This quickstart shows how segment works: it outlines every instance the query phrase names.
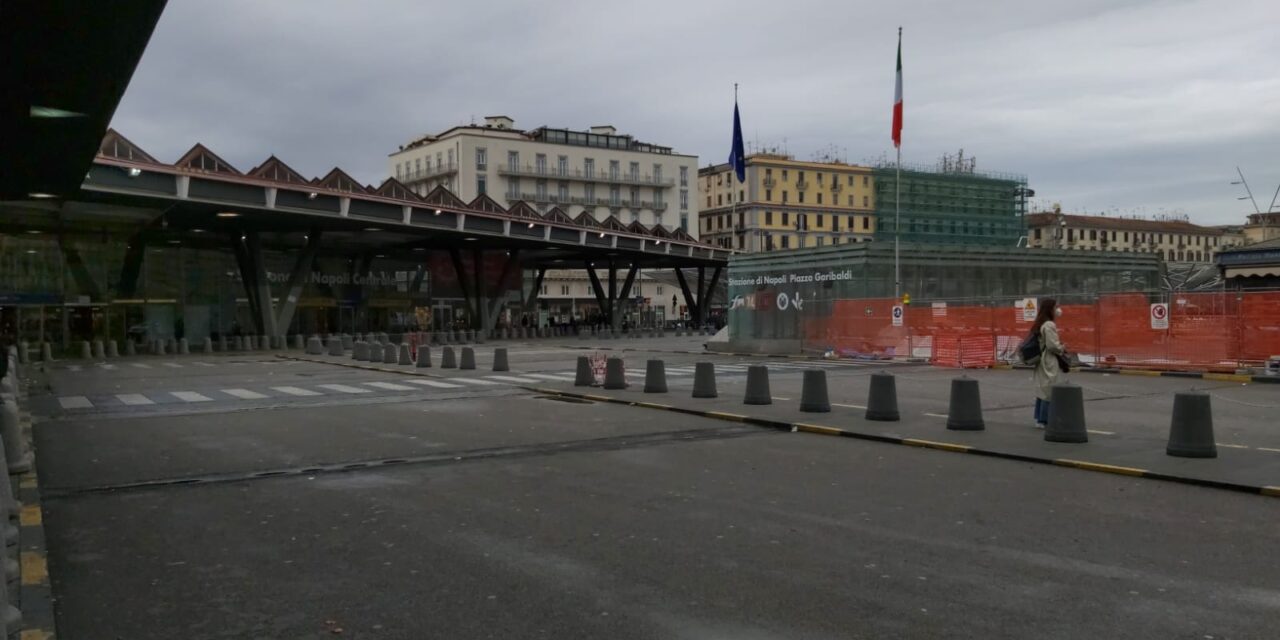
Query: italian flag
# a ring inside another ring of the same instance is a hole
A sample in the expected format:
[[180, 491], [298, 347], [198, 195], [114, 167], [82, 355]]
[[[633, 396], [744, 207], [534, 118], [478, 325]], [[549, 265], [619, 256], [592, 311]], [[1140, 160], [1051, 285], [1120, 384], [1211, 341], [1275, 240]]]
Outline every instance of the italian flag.
[[892, 120], [892, 139], [896, 148], [900, 148], [901, 142], [901, 134], [903, 126], [903, 102], [902, 79], [901, 34], [901, 28], [900, 27], [897, 57], [895, 95]]

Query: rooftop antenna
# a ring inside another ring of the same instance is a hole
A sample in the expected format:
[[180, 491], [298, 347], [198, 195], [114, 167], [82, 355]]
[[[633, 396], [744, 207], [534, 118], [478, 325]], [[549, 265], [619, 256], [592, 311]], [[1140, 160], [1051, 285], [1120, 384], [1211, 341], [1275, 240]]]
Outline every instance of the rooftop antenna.
[[[1243, 197], [1238, 197], [1237, 200], [1250, 200], [1255, 208], [1255, 213], [1262, 213], [1257, 204], [1253, 196], [1245, 178], [1239, 166], [1236, 167], [1240, 180], [1231, 182], [1232, 185], [1243, 185], [1247, 195]], [[1280, 193], [1280, 189], [1278, 189], [1278, 193]], [[1274, 197], [1272, 203], [1274, 205]]]

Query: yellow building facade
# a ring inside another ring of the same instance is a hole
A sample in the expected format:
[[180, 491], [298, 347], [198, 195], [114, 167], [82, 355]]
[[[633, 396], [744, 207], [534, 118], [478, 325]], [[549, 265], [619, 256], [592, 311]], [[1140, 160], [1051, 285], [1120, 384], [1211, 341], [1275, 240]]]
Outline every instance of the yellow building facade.
[[871, 168], [836, 162], [814, 162], [798, 161], [788, 156], [764, 153], [747, 156], [745, 182], [738, 182], [732, 166], [725, 164], [703, 168], [698, 173], [699, 236], [705, 242], [721, 247], [750, 252], [823, 246], [870, 241], [876, 228], [874, 178]]

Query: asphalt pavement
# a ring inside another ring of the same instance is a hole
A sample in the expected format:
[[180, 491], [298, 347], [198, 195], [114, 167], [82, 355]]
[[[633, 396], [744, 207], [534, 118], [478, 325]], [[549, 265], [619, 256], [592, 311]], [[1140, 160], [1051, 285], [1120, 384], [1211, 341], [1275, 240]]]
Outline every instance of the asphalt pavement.
[[[631, 369], [642, 372], [644, 358], [661, 357], [677, 370], [704, 358], [718, 363], [723, 405], [739, 403], [748, 358], [669, 353], [696, 348], [697, 340], [512, 343], [510, 373], [487, 370], [492, 344], [477, 346], [478, 370], [351, 369], [348, 362], [294, 362], [271, 354], [156, 357], [54, 365], [31, 396], [59, 638], [1081, 638], [1271, 638], [1280, 622], [1280, 566], [1270, 559], [1280, 531], [1280, 500], [1193, 486], [887, 444], [774, 430], [644, 407], [557, 399], [529, 388], [569, 388], [575, 357], [599, 347], [645, 349], [626, 353]], [[1188, 381], [1101, 375], [1088, 381], [1090, 427], [1128, 443], [1159, 442], [1164, 401]], [[1271, 428], [1280, 389], [1233, 385], [1213, 388], [1219, 440], [1248, 447], [1234, 452], [1262, 457], [1280, 444]], [[1016, 439], [1030, 395], [1022, 372], [979, 372], [993, 437]], [[893, 369], [913, 425], [946, 411], [944, 387], [954, 372], [904, 365]], [[880, 365], [816, 362], [829, 373], [841, 424], [854, 424], [867, 376]], [[792, 414], [804, 362], [775, 361], [773, 412]], [[684, 402], [690, 388], [676, 375], [668, 402]]]

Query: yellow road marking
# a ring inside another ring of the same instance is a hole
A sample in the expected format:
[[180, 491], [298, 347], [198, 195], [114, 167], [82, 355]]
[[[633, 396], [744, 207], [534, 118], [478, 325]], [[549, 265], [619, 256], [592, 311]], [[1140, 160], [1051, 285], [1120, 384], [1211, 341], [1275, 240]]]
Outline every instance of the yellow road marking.
[[1122, 369], [1119, 373], [1123, 375], [1129, 375], [1153, 377], [1160, 377], [1162, 373], [1158, 371], [1142, 370], [1138, 370]]
[[966, 452], [971, 451], [972, 447], [964, 445], [918, 439], [904, 438], [901, 442], [906, 445], [958, 452]]
[[671, 409], [671, 406], [657, 403], [643, 402], [638, 402], [634, 404], [641, 407], [663, 409]]
[[707, 411], [705, 415], [737, 421], [744, 421], [748, 416], [737, 414], [714, 411]]
[[796, 423], [792, 426], [798, 431], [826, 435], [838, 435], [843, 432], [841, 429], [818, 425], [802, 423]]
[[580, 396], [585, 399], [589, 399], [597, 401], [603, 401], [607, 402], [612, 400], [612, 397], [584, 394]]
[[835, 403], [831, 403], [832, 405], [837, 406], [850, 408], [861, 409], [866, 409], [866, 407], [861, 405], [849, 404]]
[[1261, 447], [1257, 447], [1258, 450], [1280, 453], [1280, 449], [1276, 448]]
[[28, 477], [23, 477], [19, 484], [20, 488], [25, 489], [32, 489], [37, 488], [37, 481], [36, 476], [32, 475]]
[[1141, 469], [1097, 463], [1068, 459], [1054, 459], [1053, 464], [1061, 466], [1065, 466], [1088, 470], [1098, 471], [1123, 475], [1140, 477], [1145, 475], [1146, 471]]
[[38, 505], [24, 505], [21, 510], [20, 515], [20, 526], [37, 526], [42, 524], [42, 513]]
[[1233, 444], [1221, 443], [1217, 443], [1216, 442], [1217, 446], [1230, 448], [1243, 449], [1247, 449], [1251, 447], [1244, 445]]
[[1202, 376], [1207, 380], [1238, 382], [1252, 382], [1252, 378], [1249, 376], [1237, 374], [1229, 374], [1207, 373]]
[[50, 640], [54, 637], [52, 633], [41, 629], [30, 629], [26, 630], [23, 630], [20, 635], [20, 640]]
[[1261, 488], [1261, 494], [1264, 495], [1280, 497], [1280, 486], [1267, 486]]
[[46, 557], [43, 553], [27, 551], [23, 551], [20, 556], [21, 572], [21, 583], [25, 585], [38, 585], [47, 583], [48, 577]]

